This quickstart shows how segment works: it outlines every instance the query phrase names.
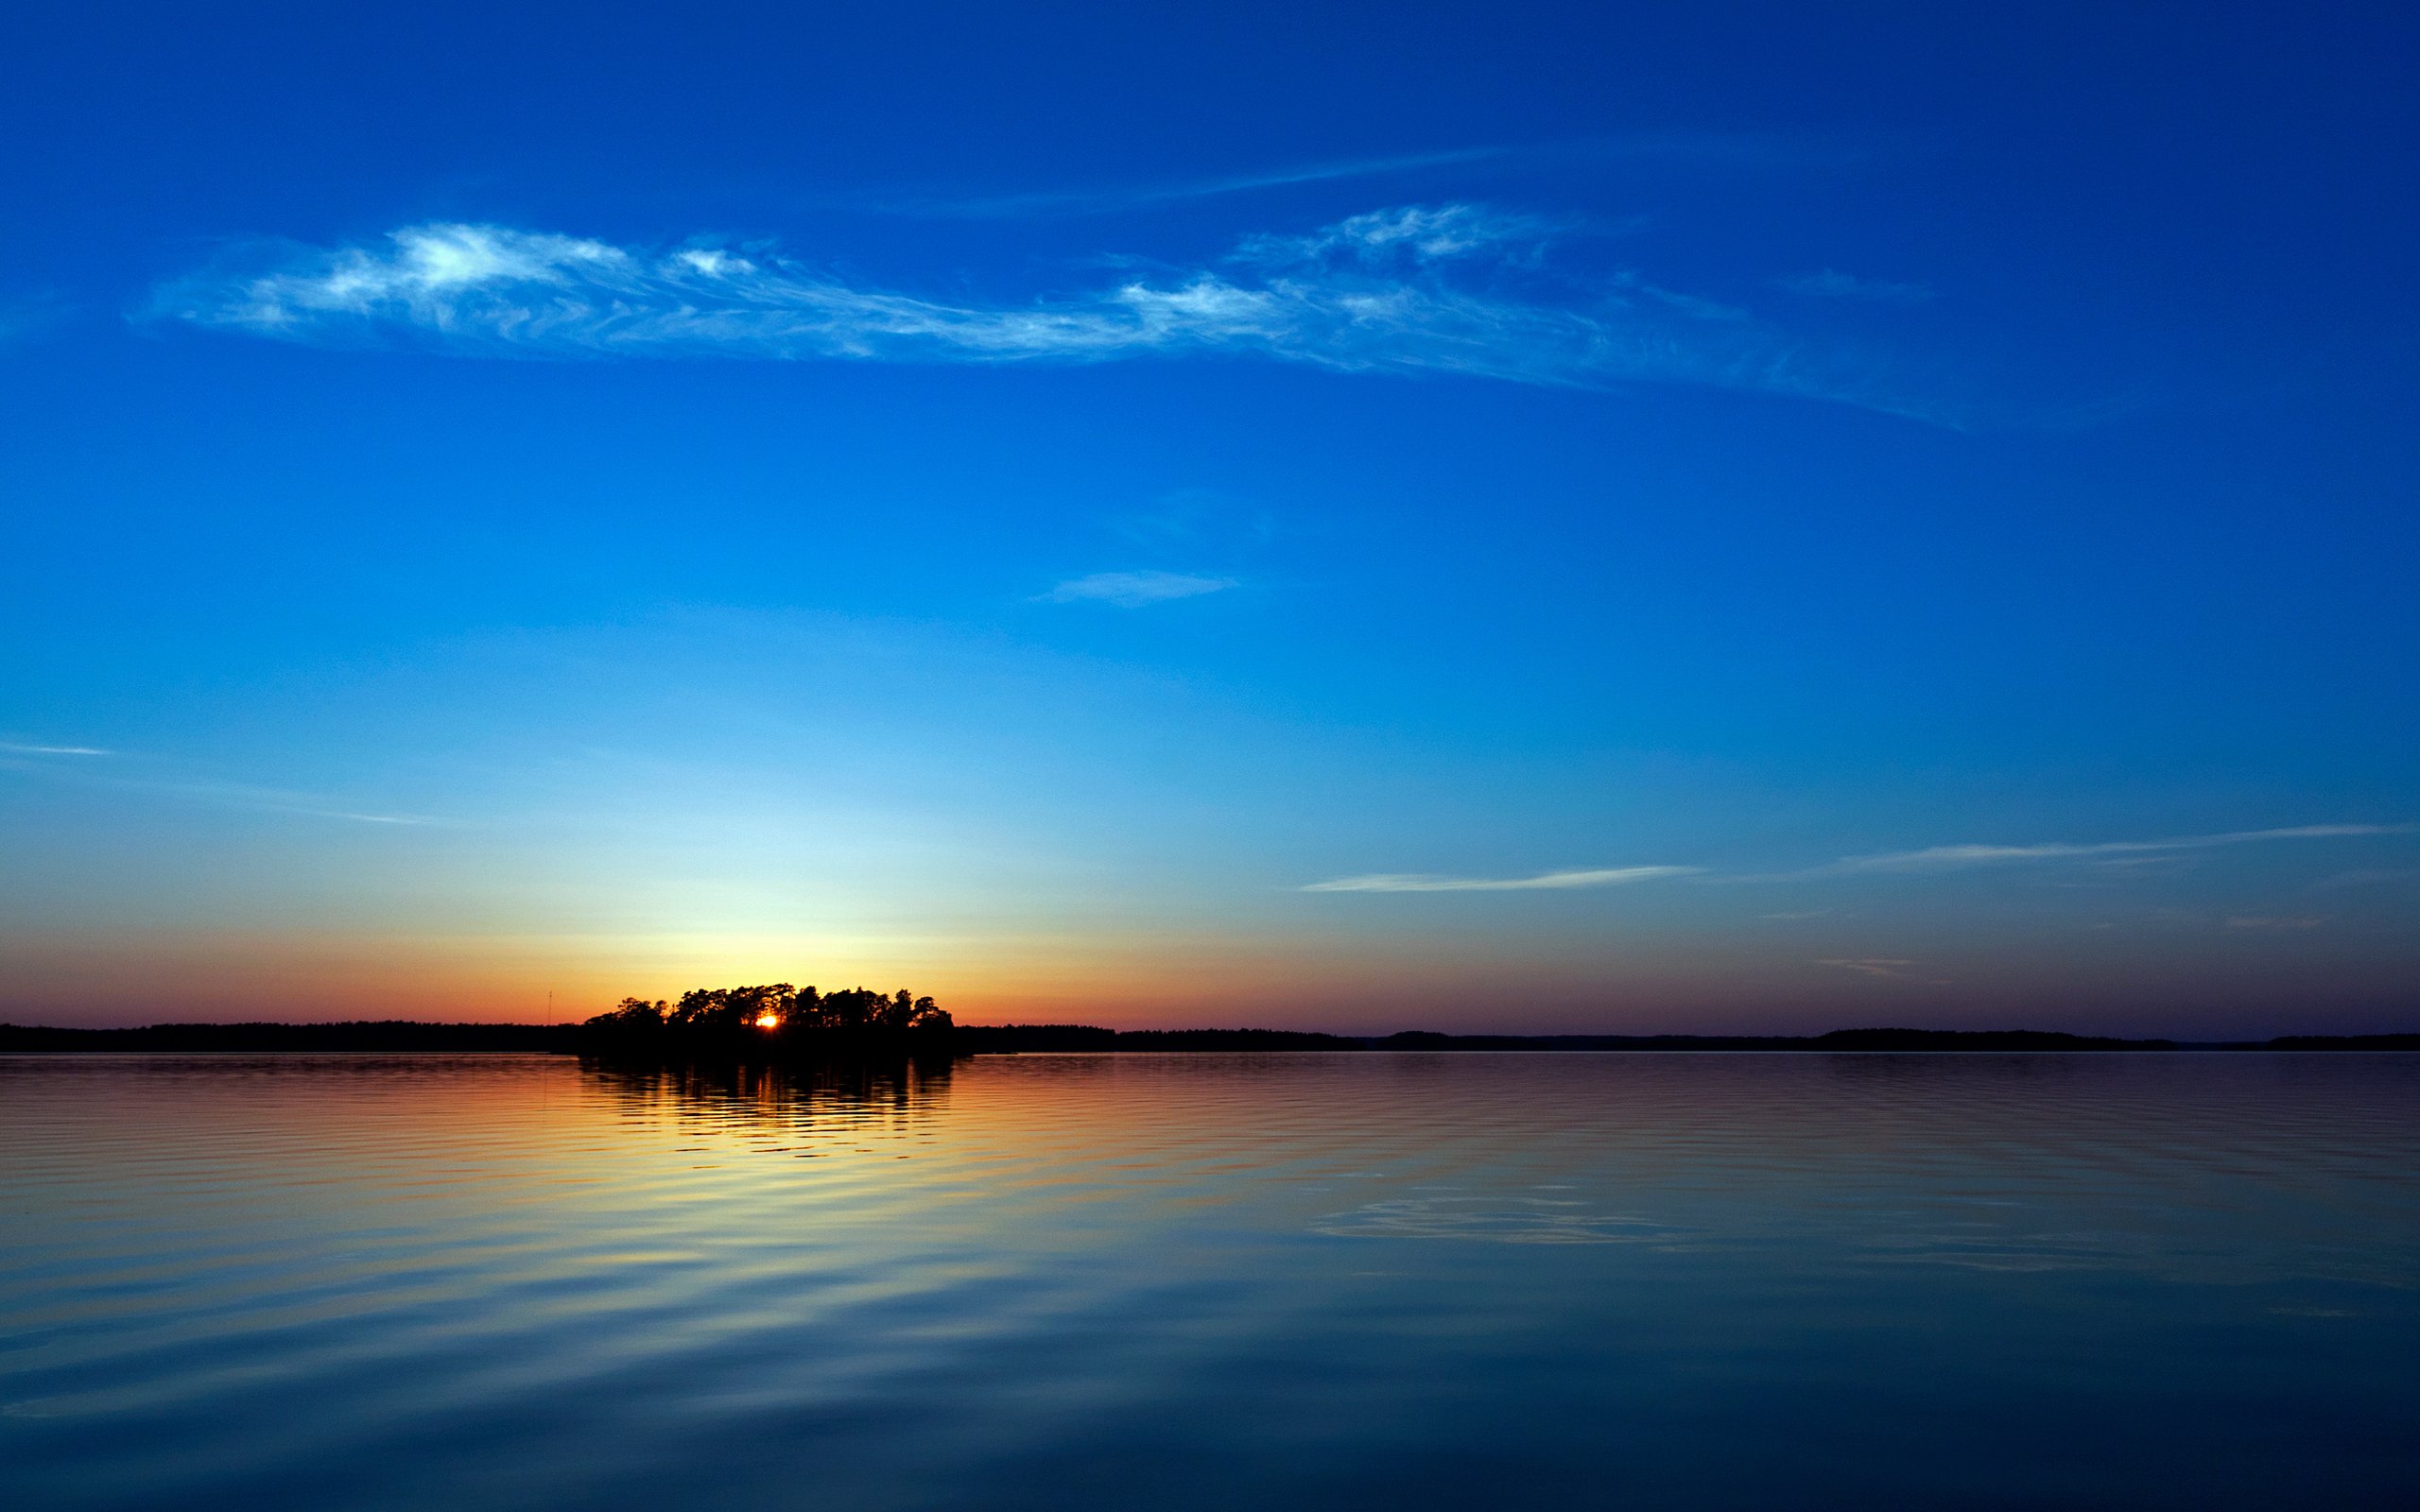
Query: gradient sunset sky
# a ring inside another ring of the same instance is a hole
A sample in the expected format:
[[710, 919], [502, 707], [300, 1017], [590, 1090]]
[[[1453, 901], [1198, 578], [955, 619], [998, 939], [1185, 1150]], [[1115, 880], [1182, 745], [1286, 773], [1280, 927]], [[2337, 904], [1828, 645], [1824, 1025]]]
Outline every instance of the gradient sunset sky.
[[1595, 5], [141, 6], [26, 0], [0, 20], [0, 1020], [67, 1024], [251, 1018], [566, 1019], [701, 984], [774, 979], [934, 992], [962, 1020], [1531, 1031], [1799, 1030], [1883, 1022], [2221, 1035], [2420, 1027], [2420, 454], [2417, 11], [2382, 6]]

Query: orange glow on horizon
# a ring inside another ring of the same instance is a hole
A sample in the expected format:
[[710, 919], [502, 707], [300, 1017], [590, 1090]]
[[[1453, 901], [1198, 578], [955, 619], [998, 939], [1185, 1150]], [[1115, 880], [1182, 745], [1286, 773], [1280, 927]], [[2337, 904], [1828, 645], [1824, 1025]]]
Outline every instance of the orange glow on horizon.
[[767, 1011], [760, 1014], [754, 1021], [755, 1026], [761, 1029], [769, 1030], [779, 1027], [781, 1021], [778, 1015], [770, 1011]]

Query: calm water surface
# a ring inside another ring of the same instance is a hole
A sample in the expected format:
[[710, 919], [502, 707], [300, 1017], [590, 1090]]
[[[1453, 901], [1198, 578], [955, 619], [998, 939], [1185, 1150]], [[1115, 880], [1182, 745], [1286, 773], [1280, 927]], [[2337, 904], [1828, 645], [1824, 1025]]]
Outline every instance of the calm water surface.
[[1173, 1508], [1571, 1506], [2359, 1508], [2420, 1506], [2420, 1057], [1374, 1056], [984, 1057], [935, 1075], [811, 1080], [617, 1076], [546, 1057], [0, 1057], [0, 1503], [12, 1508]]

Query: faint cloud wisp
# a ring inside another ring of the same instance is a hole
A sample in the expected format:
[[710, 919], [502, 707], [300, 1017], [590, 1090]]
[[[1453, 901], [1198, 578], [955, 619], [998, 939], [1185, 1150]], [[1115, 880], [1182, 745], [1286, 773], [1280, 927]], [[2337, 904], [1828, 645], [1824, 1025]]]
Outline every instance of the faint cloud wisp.
[[1879, 978], [1937, 986], [1950, 985], [1946, 979], [1916, 976], [1907, 970], [1917, 963], [1907, 958], [1866, 957], [1862, 958], [1818, 958], [1810, 964], [1837, 969]]
[[2408, 824], [2331, 824], [2288, 827], [2165, 838], [2153, 840], [2084, 843], [2056, 842], [2014, 846], [1966, 844], [1844, 858], [1797, 876], [1902, 872], [1922, 873], [2046, 860], [2100, 858], [2180, 851], [2278, 841], [2379, 836], [2413, 833], [2418, 827]]
[[1315, 164], [1156, 186], [1088, 191], [1046, 191], [994, 196], [888, 201], [881, 207], [892, 214], [938, 218], [1002, 219], [1032, 216], [1105, 215], [1271, 188], [1411, 172], [1428, 168], [1467, 164], [1507, 155], [1503, 149], [1480, 147]]
[[1819, 958], [1811, 964], [1842, 969], [1866, 974], [1889, 977], [1900, 977], [1904, 975], [1903, 969], [1914, 964], [1911, 960], [1904, 958]]
[[1410, 893], [1555, 890], [1616, 885], [1692, 874], [1701, 868], [1676, 866], [1638, 866], [1615, 868], [1558, 870], [1522, 878], [1495, 879], [1394, 873], [1351, 876], [1305, 885], [1297, 890], [1307, 892], [1368, 892]]
[[1062, 582], [1037, 598], [1039, 602], [1054, 603], [1098, 602], [1128, 610], [1215, 593], [1239, 586], [1235, 579], [1161, 571], [1102, 572]]
[[[2106, 866], [2110, 858], [2164, 857], [2198, 850], [2269, 842], [2405, 835], [2420, 832], [2413, 824], [2320, 824], [2172, 837], [2158, 840], [2016, 845], [1961, 844], [1852, 857], [1792, 872], [1719, 873], [1698, 867], [1636, 867], [1598, 870], [1566, 870], [1516, 879], [1479, 879], [1423, 874], [1382, 873], [1341, 878], [1304, 885], [1297, 890], [1315, 892], [1426, 892], [1525, 890], [1595, 886], [1685, 874], [1722, 884], [1784, 883], [1864, 876], [1924, 875], [2035, 862], [2080, 860]], [[1829, 909], [1766, 913], [1767, 919], [1796, 920], [1823, 917]], [[1818, 964], [1843, 966], [1847, 962], [1828, 960]]]
[[1477, 146], [1307, 163], [1167, 183], [984, 195], [936, 195], [844, 201], [847, 206], [925, 218], [999, 219], [1103, 215], [1264, 190], [1482, 164], [1517, 165], [1561, 161], [1628, 164], [1661, 163], [1696, 172], [1722, 168], [1791, 172], [1836, 171], [1865, 162], [1876, 154], [1876, 145], [1794, 132], [1633, 131], [1582, 140], [1504, 146]]
[[121, 753], [101, 747], [0, 741], [0, 759], [16, 773], [79, 786], [201, 802], [216, 806], [387, 826], [429, 826], [446, 822], [427, 816], [372, 812], [330, 806], [341, 799], [225, 780], [161, 775], [159, 759], [126, 758], [96, 767], [82, 762], [8, 761], [11, 758], [62, 757], [75, 758], [121, 757]]

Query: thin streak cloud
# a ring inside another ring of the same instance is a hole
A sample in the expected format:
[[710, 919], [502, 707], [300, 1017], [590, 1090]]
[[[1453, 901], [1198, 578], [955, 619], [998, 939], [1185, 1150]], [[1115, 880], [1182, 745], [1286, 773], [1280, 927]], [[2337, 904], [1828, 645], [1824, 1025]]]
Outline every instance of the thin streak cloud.
[[980, 219], [1104, 215], [1167, 204], [1302, 184], [1386, 176], [1436, 167], [1468, 164], [1507, 156], [1503, 148], [1480, 147], [1316, 164], [1158, 186], [1092, 191], [1047, 191], [983, 197], [888, 201], [881, 207], [892, 214], [922, 217]]
[[[331, 806], [342, 798], [217, 779], [130, 775], [123, 762], [97, 768], [81, 764], [21, 763], [11, 766], [19, 774], [85, 789], [145, 795], [200, 803], [212, 806], [387, 826], [439, 826], [449, 822], [427, 816], [374, 812]], [[114, 756], [118, 753], [96, 747], [0, 742], [0, 757], [23, 755], [85, 757]], [[160, 763], [134, 760], [135, 771], [158, 770]]]
[[[2323, 824], [2233, 832], [2154, 840], [2085, 843], [2060, 842], [2020, 846], [1967, 844], [1853, 857], [1800, 871], [1724, 874], [1688, 866], [1646, 866], [1593, 870], [1564, 870], [1513, 879], [1465, 878], [1432, 874], [1378, 873], [1340, 878], [1301, 885], [1304, 892], [1430, 892], [1538, 890], [1599, 886], [1687, 875], [1714, 883], [1780, 883], [1879, 874], [1923, 874], [2030, 862], [2165, 853], [2255, 843], [2401, 835], [2420, 833], [2420, 824]], [[1761, 915], [1771, 919], [1806, 919], [1823, 916], [1827, 909]], [[1817, 964], [1843, 966], [1851, 963], [1827, 959]]]
[[1630, 274], [1567, 279], [1547, 271], [1552, 225], [1465, 203], [1377, 210], [1305, 234], [1246, 236], [1216, 262], [1014, 302], [949, 301], [856, 283], [770, 252], [696, 244], [661, 251], [493, 225], [429, 223], [393, 231], [383, 245], [254, 250], [155, 290], [148, 316], [209, 329], [323, 347], [409, 347], [458, 355], [555, 358], [650, 357], [971, 364], [1080, 363], [1204, 355], [1249, 357], [1351, 372], [1449, 374], [1539, 386], [1598, 389], [1642, 383], [1690, 386], [1819, 399], [1947, 424], [1941, 405], [1897, 389], [1864, 362], [1814, 348], [1719, 301], [1658, 287]]
[[1904, 970], [1914, 963], [1906, 958], [1819, 958], [1811, 964], [1845, 970], [1868, 975], [1904, 979], [1906, 973]]
[[1426, 874], [1374, 874], [1345, 877], [1306, 885], [1298, 889], [1306, 892], [1366, 892], [1412, 893], [1551, 890], [1585, 888], [1631, 884], [1696, 873], [1700, 868], [1675, 866], [1637, 866], [1615, 868], [1558, 870], [1522, 878], [1497, 879], [1469, 878]]
[[929, 218], [997, 219], [1108, 215], [1275, 188], [1392, 176], [1479, 164], [1530, 169], [1552, 163], [1668, 165], [1700, 173], [1721, 168], [1796, 172], [1840, 170], [1875, 157], [1876, 145], [1799, 133], [1635, 131], [1591, 139], [1504, 146], [1478, 146], [1304, 164], [1168, 183], [1086, 190], [1050, 190], [994, 195], [937, 196], [884, 198], [871, 207], [891, 215]]
[[121, 788], [194, 800], [214, 806], [381, 826], [431, 826], [444, 822], [427, 816], [380, 813], [327, 807], [313, 801], [311, 796], [232, 782], [202, 781], [199, 782], [125, 782], [110, 784]]
[[1799, 876], [1901, 872], [1931, 872], [2048, 860], [2090, 858], [2178, 851], [2279, 841], [2377, 836], [2413, 833], [2419, 825], [2333, 824], [2289, 827], [2135, 841], [2083, 843], [2054, 842], [2017, 846], [1977, 844], [1949, 845], [1912, 850], [1844, 858]]
[[1100, 602], [1127, 610], [1215, 593], [1239, 586], [1236, 579], [1160, 571], [1098, 573], [1062, 582], [1037, 599], [1042, 603]]
[[1864, 957], [1860, 958], [1818, 958], [1810, 964], [1879, 978], [1939, 987], [1950, 986], [1948, 979], [1919, 976], [1908, 970], [1917, 963], [1907, 958]]

